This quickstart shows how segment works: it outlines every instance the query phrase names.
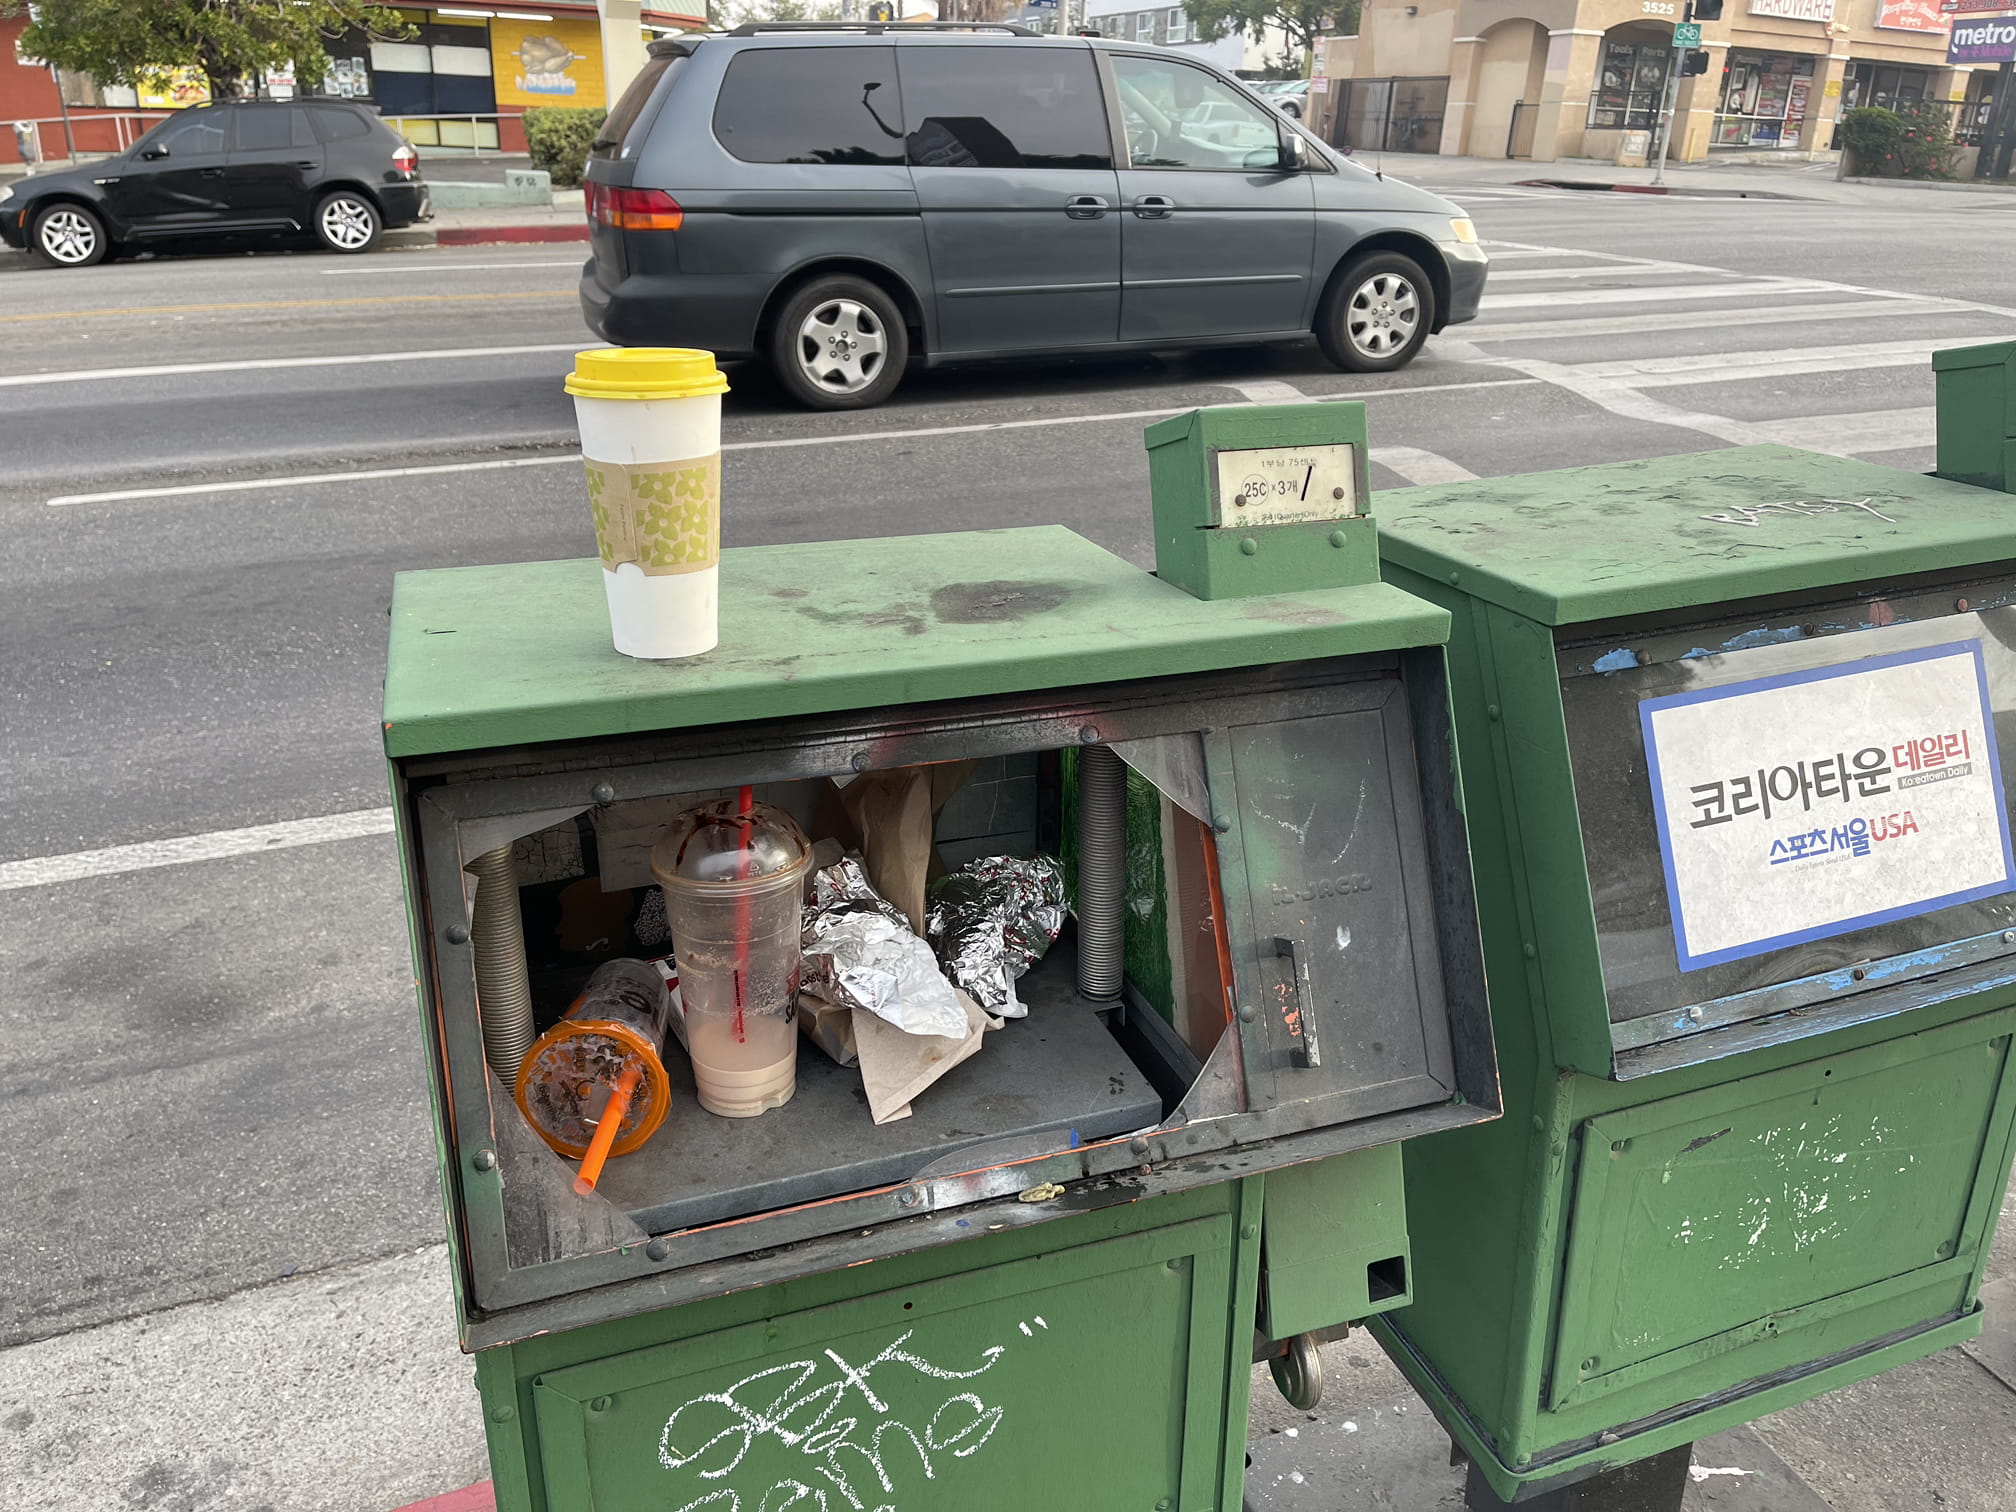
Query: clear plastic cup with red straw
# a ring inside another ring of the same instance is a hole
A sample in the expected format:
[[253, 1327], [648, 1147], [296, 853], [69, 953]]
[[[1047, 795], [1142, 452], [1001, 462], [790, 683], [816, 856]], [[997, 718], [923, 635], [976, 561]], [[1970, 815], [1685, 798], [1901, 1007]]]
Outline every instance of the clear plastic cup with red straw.
[[800, 908], [812, 846], [793, 817], [742, 788], [737, 795], [690, 808], [676, 818], [652, 850], [652, 869], [664, 892], [678, 970], [688, 1045], [700, 1106], [722, 1117], [751, 1117], [788, 1102], [796, 1090], [797, 1031], [795, 1009], [800, 963]]

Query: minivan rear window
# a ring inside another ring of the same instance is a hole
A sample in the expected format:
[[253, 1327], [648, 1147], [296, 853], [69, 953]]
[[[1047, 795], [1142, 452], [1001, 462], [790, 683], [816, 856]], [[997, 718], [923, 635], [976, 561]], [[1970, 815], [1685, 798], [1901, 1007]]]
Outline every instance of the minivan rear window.
[[758, 48], [741, 51], [731, 62], [721, 85], [714, 117], [715, 135], [732, 154], [746, 162], [857, 165], [902, 164], [904, 156], [903, 107], [897, 92], [893, 47], [830, 46], [801, 48]]
[[1057, 169], [1106, 169], [1112, 167], [1111, 136], [1091, 50], [1001, 46], [906, 46], [901, 63], [901, 80], [908, 123], [908, 160], [914, 167], [951, 167]]
[[671, 67], [684, 61], [684, 54], [650, 55], [643, 68], [626, 89], [606, 118], [596, 137], [594, 148], [599, 153], [609, 148], [621, 148], [660, 80]]

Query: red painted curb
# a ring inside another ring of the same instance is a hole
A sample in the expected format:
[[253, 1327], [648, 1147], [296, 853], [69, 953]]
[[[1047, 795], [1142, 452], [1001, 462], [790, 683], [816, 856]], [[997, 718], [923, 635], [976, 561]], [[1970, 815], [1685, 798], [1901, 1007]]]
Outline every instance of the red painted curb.
[[496, 1512], [492, 1483], [487, 1481], [410, 1505], [396, 1512]]
[[567, 226], [507, 226], [442, 228], [436, 232], [436, 244], [442, 246], [458, 246], [503, 243], [548, 243], [588, 241], [588, 227], [583, 224]]
[[1514, 182], [1514, 187], [1544, 187], [1578, 191], [1619, 192], [1658, 195], [1666, 195], [1672, 192], [1669, 186], [1644, 185], [1558, 179], [1533, 179]]

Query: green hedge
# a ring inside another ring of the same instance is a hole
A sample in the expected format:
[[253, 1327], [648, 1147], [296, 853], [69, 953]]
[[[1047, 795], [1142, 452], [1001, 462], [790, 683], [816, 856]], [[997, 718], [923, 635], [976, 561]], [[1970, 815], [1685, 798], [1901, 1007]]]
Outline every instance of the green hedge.
[[583, 181], [588, 151], [606, 117], [606, 110], [589, 108], [539, 107], [525, 111], [523, 122], [532, 167], [549, 172], [554, 187], [578, 187]]
[[1880, 107], [1862, 107], [1846, 111], [1840, 119], [1837, 139], [1848, 159], [1848, 171], [1854, 175], [1924, 179], [1951, 179], [1959, 150], [1953, 139], [1949, 109], [1942, 101], [1928, 100], [1907, 104], [1900, 112]]
[[1906, 138], [1907, 124], [1895, 111], [1881, 107], [1859, 107], [1843, 113], [1838, 122], [1837, 143], [1851, 159], [1850, 172], [1870, 176], [1901, 176], [1902, 170], [1898, 156]]

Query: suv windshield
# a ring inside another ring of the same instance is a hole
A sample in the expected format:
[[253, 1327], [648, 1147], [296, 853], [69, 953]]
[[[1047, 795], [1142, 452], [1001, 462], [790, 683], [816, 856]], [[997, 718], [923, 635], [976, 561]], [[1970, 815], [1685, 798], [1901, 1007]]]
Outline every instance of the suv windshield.
[[228, 117], [222, 110], [205, 106], [182, 110], [162, 121], [140, 138], [129, 151], [129, 155], [136, 158], [163, 151], [185, 158], [225, 152]]

